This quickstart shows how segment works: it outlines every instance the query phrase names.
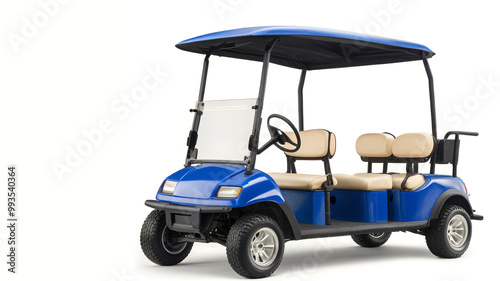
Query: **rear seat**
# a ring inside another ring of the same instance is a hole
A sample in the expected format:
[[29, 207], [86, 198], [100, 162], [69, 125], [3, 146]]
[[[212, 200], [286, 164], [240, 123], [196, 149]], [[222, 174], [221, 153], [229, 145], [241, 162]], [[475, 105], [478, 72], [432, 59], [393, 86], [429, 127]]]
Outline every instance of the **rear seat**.
[[[384, 190], [390, 190], [393, 185], [393, 180], [390, 174], [362, 173], [358, 173], [354, 175], [335, 174], [334, 177], [337, 181], [337, 186], [336, 184], [333, 189], [344, 190], [379, 191]], [[372, 133], [361, 135], [356, 142], [356, 151], [362, 158], [364, 157], [380, 159], [388, 159], [392, 154], [392, 144], [395, 138], [390, 135], [382, 133]]]
[[424, 160], [429, 158], [434, 150], [434, 139], [432, 135], [424, 133], [408, 133], [399, 136], [394, 139], [392, 146], [392, 154], [396, 157], [406, 159], [413, 159], [417, 162], [427, 162]]
[[410, 174], [392, 174], [392, 189], [409, 190], [415, 190], [425, 184], [425, 180], [424, 176], [418, 173], [418, 168], [415, 168], [419, 163], [428, 161], [430, 158], [434, 150], [435, 144], [434, 138], [430, 134], [420, 133], [409, 133], [398, 136], [394, 141], [392, 147], [392, 154], [410, 167]]
[[340, 174], [335, 174], [334, 177], [337, 181], [337, 185], [334, 186], [334, 189], [341, 190], [349, 190], [372, 191], [376, 191], [387, 190], [391, 189], [392, 185], [392, 180], [390, 175], [386, 174], [362, 173], [358, 173], [354, 175]]
[[[425, 179], [423, 175], [419, 174], [415, 175], [409, 176], [407, 180], [405, 185], [405, 189], [410, 191], [415, 190], [422, 186], [425, 182]], [[403, 181], [406, 176], [406, 174], [391, 174], [392, 180], [392, 189], [397, 189], [401, 190]]]

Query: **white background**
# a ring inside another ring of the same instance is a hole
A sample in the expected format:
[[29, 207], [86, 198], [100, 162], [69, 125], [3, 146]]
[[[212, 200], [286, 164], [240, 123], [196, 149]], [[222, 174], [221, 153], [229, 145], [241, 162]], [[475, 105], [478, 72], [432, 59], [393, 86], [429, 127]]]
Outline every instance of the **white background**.
[[[287, 243], [283, 263], [269, 280], [312, 280], [320, 277], [339, 280], [472, 280], [495, 272], [498, 243], [498, 160], [500, 84], [498, 27], [499, 23], [497, 1], [273, 1], [253, 0], [163, 1], [70, 1], [46, 7], [47, 0], [3, 1], [0, 5], [0, 184], [1, 213], [6, 215], [6, 166], [15, 163], [19, 172], [18, 275], [8, 274], [4, 262], [0, 267], [0, 280], [165, 280], [171, 278], [214, 280], [241, 279], [227, 264], [224, 248], [218, 245], [196, 244], [188, 258], [176, 267], [157, 267], [144, 257], [138, 245], [141, 223], [150, 211], [142, 202], [154, 198], [158, 186], [165, 177], [182, 167], [186, 149], [185, 143], [192, 116], [188, 111], [196, 101], [203, 56], [177, 50], [173, 45], [185, 39], [210, 32], [240, 27], [266, 25], [294, 25], [323, 27], [363, 32], [425, 44], [438, 54], [430, 60], [435, 79], [437, 119], [441, 137], [448, 130], [480, 131], [480, 137], [463, 137], [459, 173], [467, 185], [474, 208], [487, 219], [482, 222], [473, 221], [474, 231], [470, 248], [462, 258], [454, 260], [437, 259], [428, 251], [423, 237], [411, 234], [395, 233], [384, 247], [364, 250], [346, 237]], [[353, 173], [366, 170], [353, 148], [355, 140], [362, 133], [388, 131], [397, 135], [407, 132], [430, 131], [427, 82], [422, 62], [307, 73], [305, 91], [305, 128], [325, 128], [337, 133], [338, 153], [331, 161], [334, 172]], [[253, 97], [257, 95], [260, 63], [213, 58], [206, 99]], [[281, 113], [296, 121], [296, 90], [300, 71], [271, 65], [264, 114]], [[267, 151], [258, 159], [257, 168], [267, 171], [284, 171], [286, 161], [276, 148]], [[5, 259], [7, 230], [3, 225], [0, 229], [0, 253]], [[305, 172], [320, 171], [322, 165], [298, 167]], [[150, 89], [137, 96], [145, 79]], [[68, 167], [57, 175], [53, 165]], [[78, 157], [71, 153], [79, 148], [85, 155]], [[155, 81], [150, 79], [153, 71], [161, 72]], [[448, 173], [452, 167], [440, 167], [439, 171]], [[91, 146], [85, 134], [95, 137]], [[139, 98], [126, 103], [133, 93]]]

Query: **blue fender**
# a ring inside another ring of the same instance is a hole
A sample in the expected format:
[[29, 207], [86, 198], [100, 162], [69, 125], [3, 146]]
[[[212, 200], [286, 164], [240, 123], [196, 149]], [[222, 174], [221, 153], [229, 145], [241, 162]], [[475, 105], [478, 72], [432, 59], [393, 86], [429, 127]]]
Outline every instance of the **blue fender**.
[[428, 221], [436, 217], [445, 201], [452, 196], [461, 196], [468, 204], [468, 200], [463, 181], [460, 178], [444, 175], [424, 174], [426, 181], [424, 185], [418, 189], [413, 191], [389, 190], [390, 199], [389, 208], [389, 220], [406, 222], [415, 221]]

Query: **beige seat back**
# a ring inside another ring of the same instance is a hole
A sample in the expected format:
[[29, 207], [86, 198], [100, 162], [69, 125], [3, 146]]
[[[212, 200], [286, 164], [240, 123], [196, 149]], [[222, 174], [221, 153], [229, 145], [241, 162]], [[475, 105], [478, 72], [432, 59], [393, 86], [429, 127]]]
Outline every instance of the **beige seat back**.
[[398, 136], [394, 141], [392, 147], [392, 153], [395, 157], [402, 158], [426, 158], [430, 156], [434, 150], [435, 141], [432, 135], [424, 133], [409, 133]]
[[[296, 158], [323, 158], [327, 156], [328, 158], [332, 158], [335, 153], [336, 145], [335, 135], [327, 130], [321, 129], [311, 129], [313, 130], [300, 131], [299, 133], [301, 141], [301, 145], [299, 149], [295, 152], [285, 152], [286, 155]], [[287, 136], [293, 141], [296, 142], [296, 138], [294, 132], [286, 132]], [[289, 144], [285, 144], [285, 148], [291, 149], [294, 147]]]
[[432, 135], [424, 133], [409, 133], [398, 136], [394, 141], [392, 151], [394, 156], [398, 158], [404, 159], [407, 165], [407, 174], [392, 174], [393, 189], [410, 190], [415, 190], [425, 184], [425, 177], [418, 173], [418, 163], [428, 161], [434, 151], [435, 141]]
[[359, 137], [356, 142], [356, 150], [358, 154], [362, 157], [368, 157], [381, 158], [390, 157], [392, 154], [392, 149], [394, 137], [388, 134], [382, 133], [367, 133], [369, 134], [364, 134]]

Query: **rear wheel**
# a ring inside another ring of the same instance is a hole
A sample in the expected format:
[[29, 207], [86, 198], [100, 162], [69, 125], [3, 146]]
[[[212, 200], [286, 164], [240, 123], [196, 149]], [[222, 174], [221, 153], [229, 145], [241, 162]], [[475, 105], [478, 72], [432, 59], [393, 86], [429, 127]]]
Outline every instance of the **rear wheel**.
[[359, 245], [363, 247], [378, 247], [386, 243], [389, 238], [390, 238], [391, 234], [391, 232], [379, 232], [377, 233], [373, 233], [357, 235], [352, 235], [352, 239]]
[[426, 230], [426, 240], [429, 250], [436, 256], [444, 258], [458, 258], [466, 251], [469, 245], [472, 233], [472, 227], [469, 215], [462, 207], [455, 205], [444, 205], [441, 211], [438, 220], [437, 225]]
[[174, 265], [179, 263], [187, 257], [191, 250], [194, 242], [186, 242], [176, 243], [173, 241], [175, 237], [179, 236], [179, 233], [170, 230], [166, 225], [165, 213], [163, 211], [153, 210], [146, 219], [143, 224], [140, 237], [141, 247], [146, 257], [151, 261], [159, 265]]
[[231, 266], [239, 275], [249, 278], [260, 278], [270, 276], [278, 267], [281, 262], [284, 251], [284, 237], [278, 224], [272, 219], [263, 215], [249, 215], [241, 218], [235, 222], [230, 231], [228, 236], [226, 245], [227, 247], [226, 252], [228, 260]]

